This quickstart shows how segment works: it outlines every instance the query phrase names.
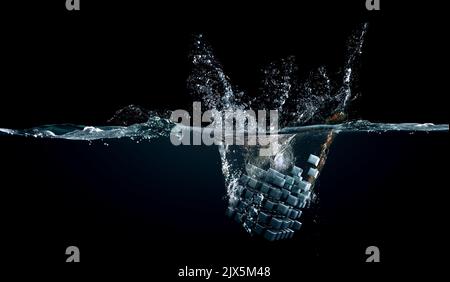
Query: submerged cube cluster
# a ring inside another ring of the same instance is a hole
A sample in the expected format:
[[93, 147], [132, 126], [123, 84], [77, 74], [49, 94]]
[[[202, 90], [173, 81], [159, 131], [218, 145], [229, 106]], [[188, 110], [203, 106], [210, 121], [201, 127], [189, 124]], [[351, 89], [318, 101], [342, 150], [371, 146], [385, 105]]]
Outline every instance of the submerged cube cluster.
[[302, 178], [303, 171], [300, 167], [294, 166], [290, 171], [289, 175], [280, 172], [271, 168], [264, 170], [251, 164], [246, 165], [247, 174], [242, 175], [234, 192], [234, 198], [227, 210], [227, 215], [244, 226], [247, 231], [252, 234], [262, 235], [266, 239], [271, 241], [292, 238], [294, 232], [300, 229], [302, 224], [299, 220], [302, 213], [302, 209], [307, 205], [311, 198], [311, 189], [313, 184], [319, 173], [317, 167], [321, 159], [314, 155], [310, 155], [307, 162], [312, 165], [306, 174], [308, 180]]

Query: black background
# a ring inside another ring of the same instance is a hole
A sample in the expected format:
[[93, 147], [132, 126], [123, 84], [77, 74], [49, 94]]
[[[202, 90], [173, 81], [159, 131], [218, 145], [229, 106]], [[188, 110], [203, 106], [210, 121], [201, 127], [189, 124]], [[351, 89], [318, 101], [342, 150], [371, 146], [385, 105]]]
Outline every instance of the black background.
[[[300, 5], [284, 1], [251, 3], [227, 2], [168, 3], [164, 5], [124, 1], [82, 1], [81, 12], [65, 11], [64, 1], [25, 1], [3, 5], [1, 21], [2, 50], [0, 91], [1, 95], [0, 127], [21, 128], [53, 123], [102, 124], [118, 109], [131, 103], [150, 108], [166, 108], [189, 107], [191, 100], [185, 89], [189, 68], [188, 55], [193, 32], [204, 33], [233, 82], [252, 94], [258, 89], [259, 70], [270, 61], [294, 54], [300, 64], [300, 73], [305, 74], [312, 68], [324, 65], [336, 70], [343, 65], [346, 38], [365, 21], [370, 24], [361, 70], [361, 98], [355, 105], [354, 117], [383, 122], [423, 122], [448, 123], [446, 99], [443, 90], [445, 65], [443, 19], [437, 12], [441, 7], [419, 2], [382, 1], [382, 11], [365, 11], [364, 1], [313, 1]], [[317, 253], [315, 240], [319, 240], [321, 257], [312, 260], [328, 267], [343, 263], [349, 271], [356, 266], [373, 274], [387, 265], [397, 269], [403, 261], [409, 266], [422, 266], [424, 261], [433, 260], [440, 247], [438, 239], [442, 205], [436, 203], [443, 192], [432, 194], [429, 189], [440, 191], [445, 187], [443, 177], [446, 167], [441, 135], [427, 140], [426, 135], [419, 135], [415, 142], [405, 146], [401, 138], [395, 146], [377, 138], [368, 140], [370, 149], [353, 151], [348, 164], [362, 154], [369, 158], [352, 165], [361, 169], [356, 176], [342, 170], [328, 173], [342, 188], [352, 179], [346, 194], [337, 197], [341, 200], [352, 194], [361, 214], [356, 215], [342, 205], [321, 212], [332, 223], [309, 228], [321, 228], [322, 238], [304, 238], [297, 242], [305, 250], [302, 258], [287, 256], [290, 244], [272, 244], [248, 237], [236, 224], [224, 219], [222, 228], [229, 231], [215, 239], [209, 233], [189, 235], [180, 230], [171, 237], [164, 237], [171, 232], [153, 233], [152, 222], [116, 207], [98, 206], [101, 197], [91, 199], [91, 188], [122, 187], [110, 179], [107, 185], [99, 180], [107, 179], [113, 169], [118, 174], [125, 173], [111, 165], [108, 170], [101, 166], [116, 161], [115, 157], [100, 150], [90, 157], [87, 144], [57, 144], [38, 141], [31, 146], [23, 146], [22, 139], [10, 138], [2, 145], [3, 177], [11, 180], [4, 198], [11, 203], [3, 206], [10, 237], [5, 242], [6, 256], [14, 266], [25, 265], [22, 254], [35, 251], [39, 255], [30, 265], [62, 266], [72, 274], [81, 269], [110, 272], [112, 264], [120, 270], [124, 260], [114, 260], [117, 254], [136, 267], [149, 256], [161, 262], [152, 271], [159, 275], [173, 276], [174, 266], [194, 265], [265, 264], [264, 249], [281, 257], [270, 260], [278, 276], [297, 274], [303, 268], [312, 269], [306, 258]], [[362, 264], [364, 247], [374, 242], [386, 250], [382, 267], [370, 268]], [[82, 245], [84, 267], [63, 265], [65, 246], [70, 243]], [[145, 206], [152, 196], [148, 191], [129, 196], [130, 205]], [[135, 179], [139, 174], [145, 181], [146, 171], [133, 172], [141, 162], [134, 162], [123, 179]], [[224, 206], [211, 206], [209, 217], [223, 216]], [[200, 165], [191, 175], [204, 175], [209, 165], [199, 160]], [[367, 180], [377, 168], [386, 172], [380, 179]], [[405, 156], [400, 161], [386, 162], [391, 153]], [[252, 255], [242, 256], [243, 252], [232, 252], [236, 244], [240, 250], [248, 247]], [[185, 158], [190, 160], [200, 158], [193, 148]], [[324, 202], [332, 205], [340, 201], [325, 196]], [[209, 172], [221, 172], [218, 162]], [[339, 164], [347, 157], [334, 154]], [[79, 176], [89, 171], [100, 177]], [[66, 209], [79, 203], [84, 203], [82, 208]], [[156, 159], [167, 159], [154, 151]], [[233, 233], [233, 241], [222, 240]], [[117, 252], [111, 251], [110, 245], [118, 246]], [[359, 184], [367, 189], [358, 193]], [[62, 182], [67, 189], [58, 190]], [[98, 181], [86, 185], [85, 180]], [[209, 183], [200, 183], [205, 190]], [[188, 181], [186, 185], [200, 185]], [[165, 222], [157, 222], [159, 229]], [[58, 202], [62, 198], [70, 202]]]
[[300, 74], [305, 74], [313, 68], [324, 64], [332, 71], [342, 67], [345, 53], [345, 41], [352, 31], [367, 21], [370, 25], [362, 65], [360, 86], [362, 94], [354, 118], [388, 122], [425, 122], [448, 123], [446, 99], [439, 86], [445, 83], [443, 74], [445, 69], [443, 20], [438, 13], [441, 7], [421, 2], [393, 3], [384, 0], [382, 11], [367, 11], [362, 0], [342, 3], [334, 1], [304, 1], [300, 5], [284, 1], [245, 4], [238, 2], [203, 2], [159, 5], [116, 1], [94, 3], [86, 0], [80, 12], [65, 11], [64, 1], [27, 1], [22, 1], [10, 7], [5, 6], [1, 23], [2, 41], [1, 88], [2, 98], [0, 127], [26, 127], [54, 123], [102, 124], [119, 108], [133, 103], [151, 109], [189, 107], [191, 99], [186, 92], [186, 80], [190, 70], [188, 55], [193, 33], [202, 32], [214, 49], [226, 72], [235, 84], [250, 93], [255, 93], [259, 85], [260, 69], [272, 61], [290, 55], [296, 55], [300, 66]]

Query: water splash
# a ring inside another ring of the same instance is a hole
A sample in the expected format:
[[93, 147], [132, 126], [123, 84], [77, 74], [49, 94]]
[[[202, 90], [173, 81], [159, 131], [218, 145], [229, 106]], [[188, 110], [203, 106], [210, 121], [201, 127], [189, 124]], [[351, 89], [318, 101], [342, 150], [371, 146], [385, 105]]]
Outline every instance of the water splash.
[[131, 138], [135, 140], [149, 140], [160, 137], [168, 137], [175, 123], [167, 119], [156, 116], [151, 116], [147, 122], [128, 126], [89, 126], [69, 124], [61, 124], [40, 126], [22, 130], [0, 128], [0, 134], [39, 138], [61, 139], [83, 141], [87, 141], [124, 138]]
[[[50, 125], [40, 126], [22, 130], [14, 129], [0, 128], [0, 135], [9, 136], [7, 135], [37, 138], [62, 139], [81, 141], [88, 141], [123, 138], [137, 138], [143, 140], [150, 140], [160, 137], [168, 137], [176, 124], [169, 120], [154, 116], [149, 119], [149, 122], [127, 126], [88, 126], [68, 124]], [[334, 130], [335, 133], [346, 132], [360, 133], [367, 132], [377, 133], [396, 132], [405, 132], [409, 133], [424, 132], [445, 132], [449, 130], [449, 124], [417, 123], [374, 123], [364, 120], [359, 120], [338, 124], [322, 124], [293, 127], [285, 127], [274, 133], [284, 135], [292, 134], [309, 133]], [[191, 128], [193, 131], [198, 129]]]
[[342, 121], [346, 114], [346, 110], [354, 96], [354, 91], [357, 85], [360, 60], [368, 27], [367, 22], [352, 33], [347, 42], [347, 48], [342, 70], [332, 75], [324, 65], [315, 70], [312, 70], [306, 78], [302, 79], [298, 73], [298, 66], [295, 56], [290, 56], [271, 63], [261, 70], [263, 77], [259, 91], [256, 96], [248, 95], [234, 86], [224, 72], [221, 64], [215, 56], [211, 47], [202, 35], [195, 36], [191, 56], [192, 72], [188, 79], [188, 87], [194, 100], [201, 101], [206, 110], [211, 109], [221, 110], [256, 109], [279, 110], [281, 127], [290, 126], [325, 123], [331, 121]]
[[192, 71], [187, 80], [187, 86], [195, 102], [200, 100], [207, 109], [215, 109], [219, 110], [244, 108], [248, 105], [243, 101], [246, 97], [245, 93], [236, 89], [231, 83], [230, 80], [223, 70], [222, 66], [215, 56], [211, 47], [206, 41], [202, 34], [195, 36], [191, 53], [189, 57], [192, 64]]
[[[250, 96], [232, 84], [210, 46], [202, 35], [195, 36], [192, 51], [189, 57], [192, 64], [192, 72], [187, 81], [187, 87], [195, 101], [201, 101], [205, 110], [214, 109], [218, 111], [256, 109], [278, 110], [280, 115], [280, 128], [277, 132], [278, 148], [274, 155], [269, 157], [262, 157], [257, 153], [260, 147], [256, 146], [236, 146], [218, 142], [218, 147], [222, 163], [222, 171], [225, 180], [227, 196], [230, 207], [234, 207], [239, 200], [240, 194], [239, 178], [243, 175], [255, 175], [255, 168], [267, 169], [272, 168], [280, 172], [286, 173], [299, 163], [304, 162], [310, 152], [319, 156], [320, 161], [316, 166], [319, 172], [324, 167], [327, 154], [335, 137], [342, 133], [369, 133], [404, 132], [410, 134], [421, 132], [448, 132], [449, 124], [413, 123], [372, 123], [366, 120], [344, 121], [347, 117], [347, 110], [357, 91], [359, 61], [363, 52], [364, 40], [368, 27], [366, 23], [349, 36], [342, 71], [336, 73], [330, 72], [324, 65], [312, 71], [302, 80], [298, 73], [298, 66], [294, 55], [271, 63], [261, 70], [263, 75], [258, 95]], [[117, 112], [111, 120], [120, 125], [110, 126], [90, 126], [67, 124], [41, 126], [22, 130], [0, 128], [0, 136], [19, 136], [31, 138], [63, 139], [77, 141], [89, 141], [100, 140], [107, 146], [107, 139], [129, 138], [137, 142], [168, 137], [176, 124], [167, 119], [167, 115], [143, 110], [134, 106], [130, 106]], [[258, 215], [263, 199], [259, 199], [247, 212], [250, 219]], [[253, 233], [252, 220], [242, 223], [248, 232]], [[300, 143], [304, 151], [294, 151], [294, 145]], [[313, 189], [312, 199], [317, 199]], [[312, 189], [316, 182], [311, 179]], [[189, 128], [194, 131], [199, 128]]]

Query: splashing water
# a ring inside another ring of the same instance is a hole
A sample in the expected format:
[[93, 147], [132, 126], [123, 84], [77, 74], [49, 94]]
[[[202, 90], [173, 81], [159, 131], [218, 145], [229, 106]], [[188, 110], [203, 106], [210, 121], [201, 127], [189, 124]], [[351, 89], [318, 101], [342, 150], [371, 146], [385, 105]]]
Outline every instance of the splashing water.
[[169, 136], [171, 128], [176, 124], [167, 119], [156, 116], [151, 116], [147, 122], [128, 126], [88, 126], [69, 124], [49, 125], [41, 126], [23, 130], [19, 130], [0, 128], [0, 134], [9, 135], [14, 135], [27, 137], [65, 139], [70, 140], [88, 141], [121, 138], [135, 138], [141, 140], [148, 140], [160, 137]]
[[[148, 122], [129, 126], [88, 126], [68, 124], [52, 125], [47, 125], [20, 130], [14, 129], [0, 128], [0, 136], [5, 135], [40, 138], [60, 139], [84, 141], [89, 141], [110, 139], [123, 138], [136, 138], [144, 140], [149, 140], [160, 137], [168, 137], [176, 124], [170, 120], [155, 116], [150, 118]], [[283, 134], [291, 134], [333, 130], [337, 133], [342, 132], [367, 132], [382, 133], [392, 131], [407, 132], [411, 133], [418, 132], [436, 132], [449, 130], [449, 124], [417, 123], [374, 123], [364, 120], [355, 121], [338, 124], [323, 124], [292, 127], [285, 127], [274, 133]]]
[[[420, 132], [448, 132], [448, 124], [435, 125], [430, 123], [421, 124], [417, 123], [373, 123], [363, 120], [344, 122], [347, 108], [354, 97], [353, 93], [357, 85], [358, 75], [357, 71], [367, 28], [366, 24], [352, 34], [347, 43], [347, 51], [342, 72], [333, 75], [323, 66], [309, 73], [306, 79], [300, 81], [295, 57], [291, 56], [272, 63], [262, 70], [263, 76], [259, 95], [252, 97], [234, 86], [224, 72], [222, 66], [214, 55], [213, 51], [201, 35], [195, 36], [191, 54], [192, 72], [187, 81], [187, 86], [195, 102], [200, 100], [206, 109], [227, 110], [265, 109], [279, 111], [280, 128], [277, 133], [279, 146], [274, 155], [269, 157], [262, 157], [258, 155], [259, 146], [243, 146], [220, 144], [218, 147], [222, 163], [222, 170], [225, 180], [229, 205], [235, 207], [241, 196], [239, 179], [244, 175], [255, 175], [255, 167], [266, 170], [270, 168], [285, 174], [290, 171], [299, 163], [306, 160], [309, 154], [316, 154], [320, 160], [316, 165], [319, 173], [325, 164], [326, 156], [334, 138], [342, 132], [370, 132], [381, 133], [395, 131], [411, 133]], [[168, 137], [176, 123], [152, 113], [147, 122], [123, 126], [87, 126], [67, 124], [55, 125], [48, 125], [22, 130], [0, 128], [0, 136], [10, 135], [37, 138], [62, 139], [84, 141], [103, 140], [121, 138], [130, 138], [137, 141]], [[252, 220], [260, 213], [262, 199], [257, 204], [253, 204], [244, 214], [251, 214], [246, 216], [245, 229], [251, 233], [255, 224]], [[300, 144], [304, 151], [300, 152], [294, 150], [294, 144]], [[316, 179], [310, 179], [313, 188]], [[315, 195], [313, 189], [312, 200]]]

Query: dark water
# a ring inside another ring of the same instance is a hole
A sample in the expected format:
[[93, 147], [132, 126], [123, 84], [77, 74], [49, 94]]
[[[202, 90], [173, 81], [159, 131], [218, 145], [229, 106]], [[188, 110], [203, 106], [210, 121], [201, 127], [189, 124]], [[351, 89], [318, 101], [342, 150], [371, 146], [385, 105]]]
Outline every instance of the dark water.
[[[129, 139], [110, 139], [106, 146], [102, 140], [87, 142], [56, 139], [25, 138], [18, 136], [1, 136], [0, 149], [3, 166], [1, 175], [3, 197], [2, 212], [4, 216], [3, 231], [6, 236], [4, 254], [12, 262], [24, 263], [23, 257], [31, 250], [40, 257], [38, 264], [63, 264], [65, 260], [64, 250], [69, 245], [79, 245], [85, 266], [103, 263], [121, 263], [146, 266], [156, 272], [175, 272], [178, 266], [191, 265], [271, 265], [276, 276], [293, 274], [299, 263], [362, 263], [365, 259], [364, 249], [371, 244], [379, 247], [385, 264], [401, 261], [417, 263], [431, 257], [441, 224], [442, 207], [438, 203], [445, 190], [448, 150], [448, 131], [432, 132], [387, 132], [382, 134], [367, 132], [343, 132], [336, 137], [316, 187], [320, 198], [319, 204], [304, 212], [302, 228], [292, 240], [273, 242], [249, 235], [237, 224], [224, 215], [227, 204], [224, 177], [221, 170], [221, 159], [216, 146], [173, 146], [167, 138], [158, 138], [138, 143]], [[294, 147], [295, 152], [301, 152], [303, 148]]]

